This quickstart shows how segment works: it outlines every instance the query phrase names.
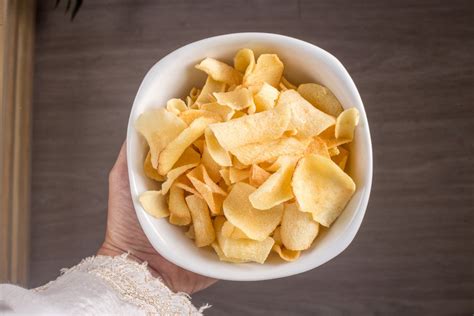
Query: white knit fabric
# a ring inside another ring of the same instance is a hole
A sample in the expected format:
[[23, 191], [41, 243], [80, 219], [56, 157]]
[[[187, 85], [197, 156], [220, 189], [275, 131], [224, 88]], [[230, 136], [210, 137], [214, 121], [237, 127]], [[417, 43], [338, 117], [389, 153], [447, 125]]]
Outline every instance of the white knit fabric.
[[63, 270], [62, 275], [55, 280], [33, 290], [28, 290], [17, 286], [6, 284], [0, 285], [0, 315], [108, 315], [200, 315], [205, 306], [198, 310], [194, 307], [185, 293], [174, 293], [169, 289], [158, 279], [153, 277], [144, 264], [140, 264], [127, 258], [125, 254], [117, 257], [98, 256], [86, 258], [80, 263], [70, 269]]

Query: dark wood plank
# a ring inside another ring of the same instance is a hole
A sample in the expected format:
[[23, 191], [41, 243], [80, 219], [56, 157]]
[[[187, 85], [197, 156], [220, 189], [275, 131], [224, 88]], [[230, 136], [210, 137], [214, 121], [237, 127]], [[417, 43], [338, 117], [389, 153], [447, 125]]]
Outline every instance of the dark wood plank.
[[37, 24], [34, 118], [31, 286], [39, 285], [54, 277], [59, 268], [75, 264], [80, 258], [94, 253], [103, 238], [104, 230], [108, 172], [124, 137], [130, 107], [143, 75], [152, 64], [171, 51], [189, 42], [214, 35], [242, 31], [260, 31], [280, 33], [303, 39], [327, 49], [342, 61], [358, 86], [366, 107], [372, 131], [375, 165], [373, 192], [367, 213], [360, 231], [350, 247], [333, 261], [315, 270], [291, 278], [251, 283], [223, 282], [194, 296], [195, 303], [208, 302], [214, 306], [208, 315], [233, 314], [309, 315], [314, 314], [468, 314], [474, 311], [473, 154], [473, 142], [467, 137], [474, 134], [473, 90], [474, 72], [474, 30], [472, 1], [376, 1], [265, 1], [105, 1], [87, 1], [72, 24], [61, 11], [52, 9], [54, 1], [41, 1], [38, 9]]

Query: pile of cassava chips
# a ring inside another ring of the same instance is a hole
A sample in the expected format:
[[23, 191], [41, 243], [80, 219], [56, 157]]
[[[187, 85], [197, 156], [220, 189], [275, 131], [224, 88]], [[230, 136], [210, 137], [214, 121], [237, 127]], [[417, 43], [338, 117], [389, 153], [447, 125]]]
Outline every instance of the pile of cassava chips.
[[152, 109], [142, 114], [136, 121], [136, 128], [145, 138], [150, 148], [143, 165], [147, 177], [161, 183], [161, 190], [143, 192], [139, 199], [144, 209], [155, 218], [167, 217], [171, 224], [185, 227], [182, 232], [194, 241], [196, 247], [212, 247], [220, 260], [234, 263], [253, 262], [264, 263], [272, 250], [284, 260], [291, 261], [298, 259], [300, 252], [310, 248], [318, 234], [320, 225], [329, 227], [341, 213], [355, 191], [354, 181], [344, 172], [349, 153], [345, 145], [352, 141], [359, 118], [356, 108], [344, 109], [331, 91], [317, 83], [307, 83], [295, 86], [283, 77], [284, 65], [276, 54], [261, 54], [256, 60], [252, 49], [241, 49], [234, 57], [234, 67], [211, 58], [205, 59], [195, 67], [208, 75], [203, 88], [193, 88], [185, 99], [170, 99], [164, 108]]

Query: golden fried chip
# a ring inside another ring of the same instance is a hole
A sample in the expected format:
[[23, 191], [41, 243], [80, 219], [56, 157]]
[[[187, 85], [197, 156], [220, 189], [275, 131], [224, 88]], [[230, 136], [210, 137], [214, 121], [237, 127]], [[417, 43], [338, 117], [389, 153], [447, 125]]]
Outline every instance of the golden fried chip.
[[257, 209], [264, 210], [269, 209], [293, 198], [293, 193], [291, 187], [291, 181], [294, 169], [295, 169], [295, 163], [291, 161], [288, 161], [282, 165], [280, 169], [269, 177], [260, 187], [249, 196], [249, 199], [253, 207]]
[[336, 156], [331, 157], [334, 162], [343, 170], [345, 170], [346, 164], [348, 159], [349, 151], [342, 147], [338, 147], [339, 151], [339, 154], [335, 155]]
[[250, 173], [248, 168], [246, 169], [238, 169], [234, 167], [229, 167], [229, 179], [231, 184], [243, 181], [244, 180], [249, 178]]
[[263, 142], [279, 138], [287, 128], [289, 120], [289, 113], [284, 109], [280, 111], [271, 110], [245, 116], [225, 122], [212, 124], [209, 126], [221, 146], [228, 151], [234, 148], [245, 145], [258, 142]]
[[174, 185], [179, 188], [182, 188], [183, 190], [200, 197], [202, 198], [202, 197], [199, 192], [195, 189], [193, 185], [186, 175], [181, 175], [180, 177], [175, 180]]
[[297, 90], [299, 94], [303, 97], [315, 107], [327, 114], [336, 117], [343, 111], [342, 105], [340, 103], [333, 93], [327, 88], [317, 84], [313, 83], [306, 83], [299, 86]]
[[195, 243], [197, 247], [203, 247], [211, 244], [215, 239], [215, 233], [209, 212], [208, 208], [204, 200], [199, 197], [195, 195], [190, 195], [185, 198], [187, 204], [191, 214], [194, 229], [195, 237]]
[[202, 155], [202, 163], [207, 171], [212, 180], [216, 183], [220, 180], [221, 176], [219, 172], [221, 167], [214, 160], [210, 154], [206, 144], [205, 143]]
[[222, 227], [221, 232], [223, 236], [227, 238], [240, 239], [249, 239], [247, 235], [245, 233], [228, 221], [225, 221], [225, 222]]
[[306, 154], [316, 154], [329, 158], [330, 156], [327, 146], [323, 139], [320, 139], [322, 138], [316, 136], [313, 139], [306, 149]]
[[229, 168], [221, 168], [219, 172], [226, 185], [229, 186], [231, 185], [230, 176]]
[[175, 113], [173, 114], [180, 115], [178, 114], [185, 111], [188, 109], [186, 104], [183, 100], [175, 98], [168, 100], [167, 103], [166, 109], [170, 112]]
[[275, 172], [281, 168], [282, 166], [288, 164], [286, 163], [291, 163], [296, 164], [301, 157], [300, 155], [283, 155], [274, 160], [270, 160], [271, 162], [270, 164], [264, 165], [262, 162], [262, 166], [266, 171], [271, 172]]
[[201, 92], [201, 89], [194, 87], [190, 90], [189, 94], [190, 98], [195, 101], [197, 99]]
[[264, 83], [258, 91], [259, 92], [256, 92], [254, 96], [254, 100], [256, 108], [256, 112], [260, 112], [274, 108], [276, 100], [277, 100], [280, 93], [277, 89], [270, 85], [266, 83]]
[[154, 168], [153, 168], [151, 160], [151, 154], [149, 151], [148, 153], [145, 160], [143, 169], [146, 176], [151, 179], [161, 182], [165, 180], [165, 177], [159, 174], [157, 170]]
[[273, 251], [277, 253], [283, 260], [291, 262], [297, 260], [299, 257], [301, 252], [287, 249], [282, 245], [280, 231], [280, 227], [277, 227], [274, 232], [272, 238], [274, 239], [275, 243], [272, 248]]
[[203, 153], [205, 142], [205, 140], [200, 138], [196, 140], [193, 144], [194, 148], [195, 147], [202, 155]]
[[244, 164], [237, 159], [236, 157], [232, 157], [232, 166], [237, 169], [245, 169], [249, 168], [249, 166]]
[[184, 189], [180, 188], [175, 185], [172, 185], [169, 191], [169, 200], [168, 202], [170, 215], [169, 220], [171, 224], [182, 226], [191, 224], [191, 217], [189, 209], [185, 201], [184, 196]]
[[211, 129], [209, 129], [209, 128], [205, 130], [205, 137], [207, 148], [211, 157], [212, 157], [215, 162], [221, 166], [231, 166], [232, 164], [231, 156], [230, 156], [229, 152], [224, 149], [220, 144]]
[[249, 184], [250, 184], [255, 187], [259, 187], [260, 185], [266, 181], [271, 174], [256, 164], [253, 164], [251, 168], [250, 167]]
[[251, 261], [263, 264], [267, 258], [271, 250], [274, 243], [274, 240], [270, 237], [265, 238], [263, 241], [259, 241], [248, 239], [239, 239], [227, 238], [221, 237], [219, 241], [222, 251], [226, 257], [231, 258], [235, 258], [244, 262], [247, 261]]
[[255, 59], [253, 51], [247, 48], [245, 48], [238, 51], [234, 58], [234, 65], [235, 69], [236, 69], [242, 73], [246, 74], [250, 73], [253, 69], [255, 65]]
[[194, 121], [199, 118], [203, 117], [212, 119], [217, 122], [222, 121], [222, 117], [218, 114], [210, 111], [197, 109], [189, 109], [178, 114], [179, 118], [183, 120], [185, 123], [189, 125]]
[[352, 141], [354, 135], [354, 131], [359, 122], [359, 111], [355, 108], [351, 108], [346, 110], [345, 110], [337, 117], [335, 129], [335, 135], [336, 139], [348, 139]]
[[291, 114], [290, 122], [287, 129], [294, 129], [297, 131], [297, 135], [301, 137], [311, 137], [319, 134], [330, 126], [335, 124], [335, 118], [329, 115], [328, 115], [314, 107], [297, 92], [293, 90], [286, 90], [280, 94], [276, 108], [288, 108]]
[[184, 165], [171, 170], [168, 172], [166, 181], [162, 183], [161, 189], [162, 193], [163, 194], [167, 194], [172, 185], [175, 181], [179, 177], [183, 174], [190, 169], [198, 165], [195, 163], [191, 163], [193, 164]]
[[244, 85], [246, 86], [257, 85], [265, 83], [265, 82], [275, 87], [278, 87], [283, 73], [284, 65], [276, 54], [261, 54], [257, 60], [254, 68], [249, 74], [245, 76]]
[[349, 139], [336, 139], [335, 134], [335, 125], [333, 125], [318, 135], [326, 144], [328, 150], [349, 142], [352, 141]]
[[229, 92], [222, 92], [213, 94], [216, 99], [218, 104], [222, 105], [227, 106], [234, 110], [242, 110], [249, 107], [253, 105], [253, 98], [252, 93], [247, 89], [242, 87]]
[[283, 84], [286, 89], [291, 89], [296, 90], [297, 88], [297, 86], [296, 86], [290, 82], [283, 76], [282, 76], [281, 80], [281, 84]]
[[205, 72], [216, 81], [223, 82], [227, 84], [240, 84], [242, 81], [242, 74], [236, 70], [232, 67], [224, 63], [212, 58], [207, 57], [202, 62], [194, 67]]
[[166, 198], [161, 191], [146, 191], [139, 196], [139, 200], [144, 210], [149, 214], [156, 218], [168, 217], [169, 211], [168, 206], [166, 202]]
[[189, 96], [187, 96], [186, 99], [186, 104], [188, 108], [193, 108], [194, 103], [195, 101]]
[[212, 215], [221, 214], [222, 210], [223, 196], [227, 195], [227, 192], [221, 189], [217, 184], [212, 181], [203, 165], [200, 165], [186, 174], [188, 178], [199, 193], [206, 202], [210, 208]]
[[153, 109], [141, 114], [135, 123], [135, 127], [139, 133], [143, 135], [147, 141], [150, 148], [152, 166], [156, 169], [158, 166], [158, 162], [159, 156], [163, 149], [186, 128], [186, 124], [179, 118], [175, 114], [171, 113], [164, 109]]
[[209, 76], [207, 79], [205, 84], [195, 102], [196, 105], [202, 105], [200, 104], [210, 103], [215, 101], [215, 98], [213, 97], [213, 93], [217, 92], [221, 92], [225, 91], [225, 83], [216, 81]]
[[329, 149], [328, 148], [328, 152], [331, 157], [338, 155], [339, 155], [340, 151], [339, 151], [338, 147], [334, 147]]
[[284, 137], [279, 139], [266, 142], [254, 143], [231, 149], [231, 153], [237, 157], [242, 163], [249, 165], [277, 158], [283, 155], [302, 155], [305, 151], [311, 141], [311, 138]]
[[319, 231], [319, 224], [313, 220], [310, 213], [299, 211], [297, 203], [285, 204], [284, 212], [281, 224], [281, 239], [283, 244], [287, 249], [294, 250], [306, 250], [311, 246]]
[[234, 258], [230, 258], [226, 256], [220, 247], [218, 243], [214, 242], [211, 245], [214, 250], [218, 256], [220, 261], [235, 263], [240, 263], [249, 262], [247, 261]]
[[293, 191], [301, 211], [312, 213], [313, 219], [324, 226], [329, 227], [332, 223], [341, 213], [355, 191], [355, 182], [331, 160], [319, 155], [308, 155], [300, 160], [294, 172], [292, 183]]
[[243, 111], [235, 111], [235, 112], [231, 119], [236, 119], [242, 117], [247, 116], [248, 113], [247, 113]]
[[222, 105], [216, 102], [212, 103], [208, 103], [202, 104], [200, 108], [203, 110], [209, 111], [217, 114], [221, 116], [221, 121], [227, 121], [231, 119], [235, 112], [233, 109], [228, 106]]
[[[243, 231], [249, 238], [260, 241], [265, 240], [270, 234], [277, 227], [281, 220], [283, 210], [283, 206], [279, 205], [267, 210], [258, 210], [253, 207], [249, 200], [249, 196], [256, 190], [252, 185], [241, 182], [235, 184], [225, 200], [223, 205], [224, 213], [228, 221]], [[223, 247], [223, 251], [227, 254]]]
[[185, 232], [185, 236], [193, 240], [195, 239], [195, 237], [194, 228], [192, 224], [188, 227], [190, 228]]
[[202, 135], [204, 134], [204, 131], [209, 124], [215, 122], [214, 120], [209, 118], [201, 117], [192, 122], [190, 126], [185, 129], [172, 141], [171, 141], [161, 153], [159, 159], [158, 170], [160, 174], [164, 175], [168, 173], [172, 167], [183, 153], [188, 146], [189, 146]]
[[201, 156], [192, 146], [188, 146], [178, 160], [174, 165], [173, 168], [177, 168], [185, 165], [194, 164], [199, 164], [201, 160]]

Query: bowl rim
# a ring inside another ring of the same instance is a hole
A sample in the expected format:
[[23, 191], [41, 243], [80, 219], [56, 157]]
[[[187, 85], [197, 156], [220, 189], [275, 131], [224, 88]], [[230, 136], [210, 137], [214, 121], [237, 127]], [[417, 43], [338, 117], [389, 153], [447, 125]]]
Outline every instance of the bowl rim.
[[366, 124], [365, 131], [362, 135], [367, 145], [368, 156], [366, 157], [367, 170], [365, 174], [367, 178], [359, 202], [355, 208], [355, 212], [343, 231], [334, 243], [338, 245], [333, 250], [334, 255], [328, 255], [320, 264], [301, 267], [291, 269], [291, 263], [287, 264], [289, 268], [271, 273], [258, 275], [254, 273], [233, 275], [197, 268], [192, 264], [192, 260], [185, 262], [180, 261], [170, 252], [161, 253], [148, 234], [156, 234], [152, 228], [148, 218], [146, 217], [142, 208], [134, 197], [139, 194], [136, 185], [136, 174], [134, 174], [131, 159], [127, 159], [127, 166], [130, 184], [130, 190], [135, 210], [142, 229], [152, 245], [159, 254], [172, 263], [189, 271], [202, 275], [222, 280], [241, 281], [255, 281], [281, 278], [305, 272], [321, 266], [341, 254], [351, 243], [359, 230], [367, 208], [370, 195], [373, 177], [373, 152], [369, 124], [365, 109], [358, 90], [346, 69], [337, 58], [325, 50], [311, 43], [292, 37], [273, 33], [259, 32], [240, 32], [213, 36], [192, 42], [172, 51], [151, 66], [142, 80], [133, 102], [127, 126], [126, 145], [127, 158], [133, 154], [130, 140], [134, 129], [133, 115], [136, 110], [139, 97], [149, 76], [155, 68], [166, 63], [181, 52], [201, 45], [205, 43], [225, 39], [258, 38], [277, 41], [290, 41], [307, 49], [315, 50], [319, 55], [323, 55], [336, 68], [340, 70], [338, 76], [348, 83], [352, 94], [356, 97], [360, 105], [361, 116], [365, 118]]

